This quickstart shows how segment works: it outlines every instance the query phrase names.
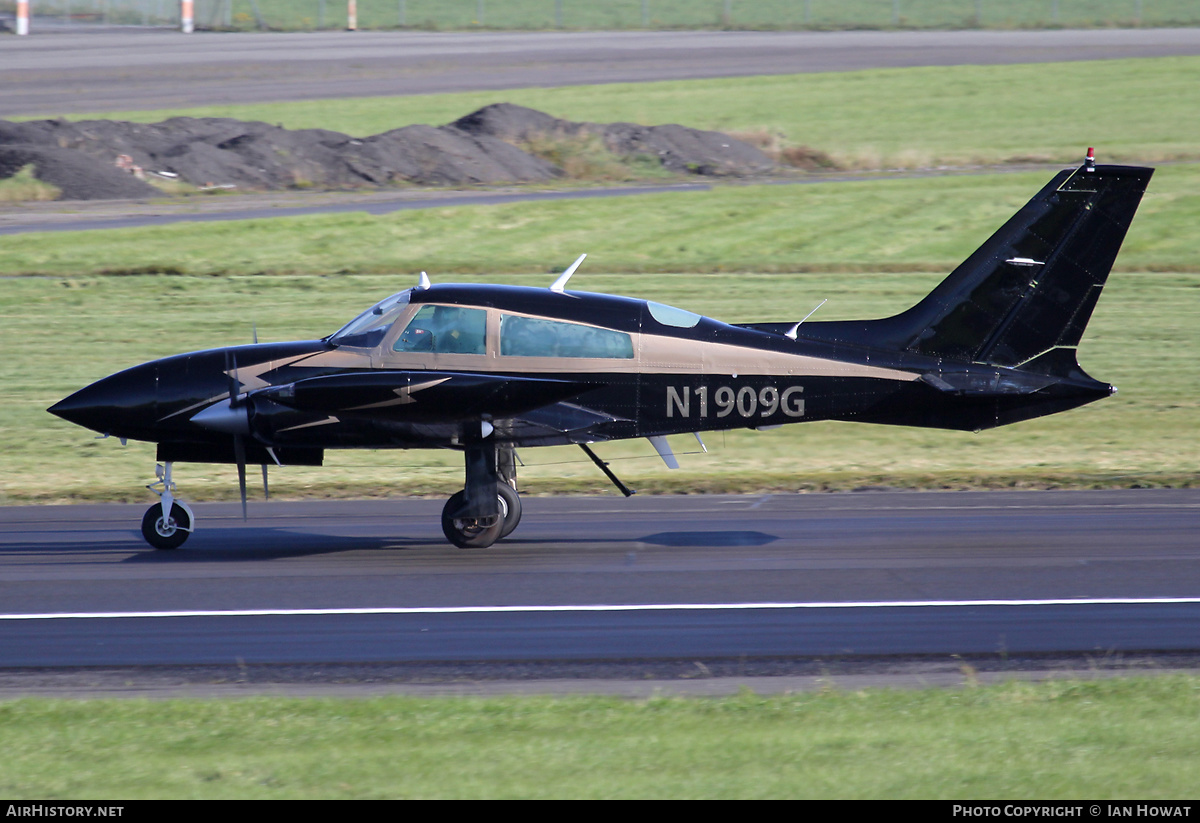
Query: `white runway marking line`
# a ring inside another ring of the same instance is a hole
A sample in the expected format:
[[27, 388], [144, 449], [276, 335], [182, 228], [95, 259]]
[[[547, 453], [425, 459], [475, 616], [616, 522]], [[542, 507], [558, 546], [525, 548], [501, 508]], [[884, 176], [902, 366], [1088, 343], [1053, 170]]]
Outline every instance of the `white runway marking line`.
[[912, 601], [862, 601], [795, 603], [674, 604], [520, 606], [400, 607], [306, 609], [269, 609], [70, 613], [0, 614], [0, 620], [16, 621], [23, 620], [146, 618], [289, 616], [480, 614], [519, 613], [576, 612], [699, 611], [768, 610], [875, 608], [907, 608], [1092, 605], [1161, 605], [1200, 604], [1200, 597], [1184, 598], [1103, 598], [1081, 599]]

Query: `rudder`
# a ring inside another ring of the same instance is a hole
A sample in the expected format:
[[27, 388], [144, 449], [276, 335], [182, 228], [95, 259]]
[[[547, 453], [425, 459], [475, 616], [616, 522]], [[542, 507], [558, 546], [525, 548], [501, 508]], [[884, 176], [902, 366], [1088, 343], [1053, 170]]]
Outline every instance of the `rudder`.
[[1065, 377], [1078, 372], [1075, 351], [1152, 174], [1151, 168], [1089, 165], [1061, 172], [918, 304], [903, 313], [881, 320], [806, 324], [805, 336], [857, 342], [955, 360], [1001, 366]]

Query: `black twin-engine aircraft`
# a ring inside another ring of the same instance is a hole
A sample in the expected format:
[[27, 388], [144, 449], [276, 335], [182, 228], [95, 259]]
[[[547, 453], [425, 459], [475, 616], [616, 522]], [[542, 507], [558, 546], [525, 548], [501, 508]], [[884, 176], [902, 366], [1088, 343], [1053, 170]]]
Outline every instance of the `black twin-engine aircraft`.
[[78, 391], [49, 409], [62, 418], [107, 435], [156, 442], [159, 482], [150, 486], [160, 497], [142, 519], [143, 536], [156, 549], [177, 548], [196, 527], [192, 511], [174, 493], [173, 462], [236, 463], [244, 508], [247, 464], [266, 465], [321, 465], [325, 448], [451, 448], [465, 453], [465, 487], [448, 500], [441, 515], [444, 535], [459, 547], [487, 547], [516, 528], [521, 515], [514, 449], [577, 443], [624, 494], [631, 493], [588, 445], [624, 438], [647, 437], [670, 467], [676, 466], [666, 435], [830, 419], [975, 431], [1067, 410], [1112, 394], [1115, 387], [1088, 376], [1077, 363], [1076, 348], [1153, 171], [1147, 168], [1095, 164], [1090, 150], [1086, 164], [1060, 173], [922, 301], [898, 315], [879, 320], [729, 324], [645, 300], [565, 290], [582, 256], [549, 288], [431, 284], [423, 272], [419, 285], [385, 299], [327, 338], [315, 341], [237, 346], [165, 358], [117, 373]]

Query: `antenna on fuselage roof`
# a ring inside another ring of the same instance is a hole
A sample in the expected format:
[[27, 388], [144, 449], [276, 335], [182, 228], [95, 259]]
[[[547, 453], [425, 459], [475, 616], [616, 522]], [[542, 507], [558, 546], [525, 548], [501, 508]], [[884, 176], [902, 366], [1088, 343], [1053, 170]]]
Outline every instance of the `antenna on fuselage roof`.
[[570, 267], [566, 269], [550, 287], [551, 291], [558, 293], [563, 293], [567, 282], [588, 255], [586, 253], [580, 255]]
[[801, 324], [811, 317], [817, 310], [826, 303], [828, 299], [824, 299], [800, 321], [795, 324], [784, 336], [790, 338], [788, 339], [796, 340], [798, 335], [798, 330]]
[[426, 272], [425, 271], [421, 271], [418, 284], [416, 288], [421, 289], [427, 289], [431, 287], [431, 282]]

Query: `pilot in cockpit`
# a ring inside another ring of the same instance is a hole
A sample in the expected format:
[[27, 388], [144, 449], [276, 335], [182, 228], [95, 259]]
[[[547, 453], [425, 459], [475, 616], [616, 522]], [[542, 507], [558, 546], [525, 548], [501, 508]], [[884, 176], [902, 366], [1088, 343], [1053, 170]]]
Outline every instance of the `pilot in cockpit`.
[[484, 332], [485, 328], [483, 312], [467, 310], [457, 306], [436, 306], [431, 325], [434, 336], [434, 349], [440, 353], [483, 353], [485, 347]]

